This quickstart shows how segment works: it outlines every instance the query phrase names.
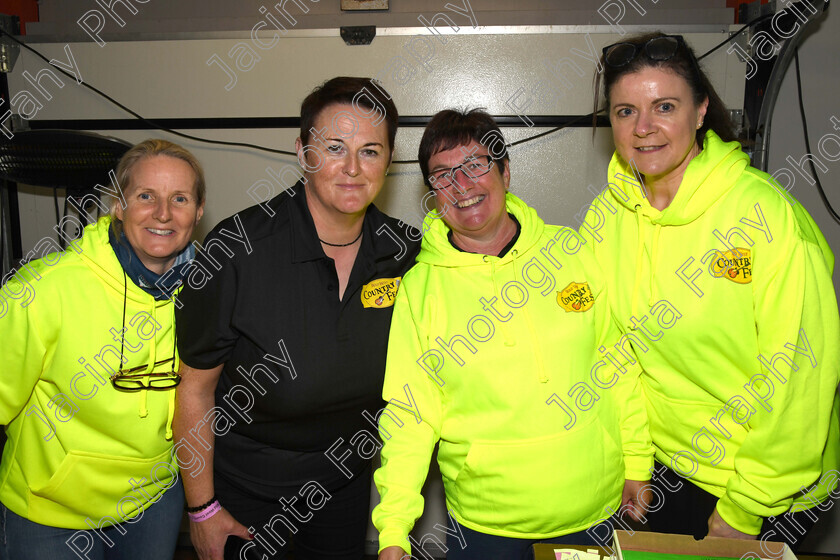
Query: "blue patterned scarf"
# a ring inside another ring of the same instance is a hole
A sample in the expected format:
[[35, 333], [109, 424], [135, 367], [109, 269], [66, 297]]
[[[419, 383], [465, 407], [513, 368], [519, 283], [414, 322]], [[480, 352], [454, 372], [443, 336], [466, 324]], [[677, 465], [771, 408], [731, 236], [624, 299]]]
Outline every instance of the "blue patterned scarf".
[[178, 254], [170, 270], [161, 275], [149, 270], [142, 263], [127, 239], [124, 232], [121, 232], [119, 243], [116, 239], [113, 230], [109, 226], [109, 241], [123, 269], [131, 280], [139, 287], [154, 297], [155, 300], [171, 299], [173, 291], [178, 287], [179, 282], [183, 280], [186, 269], [191, 262], [195, 255], [195, 249], [191, 243]]

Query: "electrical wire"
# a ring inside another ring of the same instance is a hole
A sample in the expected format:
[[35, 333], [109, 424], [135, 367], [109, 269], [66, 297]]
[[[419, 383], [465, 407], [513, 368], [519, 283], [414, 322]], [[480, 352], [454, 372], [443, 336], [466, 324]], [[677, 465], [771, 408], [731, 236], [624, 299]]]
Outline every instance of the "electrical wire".
[[[79, 84], [90, 90], [104, 98], [132, 116], [156, 129], [167, 132], [176, 136], [196, 141], [219, 145], [250, 148], [262, 151], [286, 155], [296, 156], [295, 152], [274, 149], [254, 144], [214, 140], [182, 133], [162, 126], [153, 121], [144, 117], [103, 92], [95, 87], [83, 81]], [[29, 46], [1, 28], [0, 29], [0, 34], [5, 35], [50, 65], [50, 61], [45, 56], [35, 49]], [[62, 69], [54, 66], [59, 71], [66, 76], [78, 81], [78, 77], [69, 73]]]
[[[172, 129], [161, 126], [154, 121], [143, 116], [91, 85], [83, 81], [79, 83], [124, 111], [155, 129], [170, 133], [176, 136], [195, 141], [218, 145], [249, 148], [266, 152], [297, 157], [295, 152], [275, 149], [255, 144], [214, 140], [179, 132]], [[592, 118], [593, 113], [579, 117], [568, 123], [517, 141], [507, 144], [508, 148], [529, 142], [560, 131], [579, 121]], [[697, 58], [698, 61], [708, 56], [732, 40], [747, 29], [774, 15], [772, 14], [765, 14], [754, 19], [716, 46]], [[4, 35], [49, 64], [51, 62], [44, 55], [4, 30], [0, 27], [0, 34]], [[393, 160], [392, 164], [411, 164], [418, 163], [417, 159], [411, 160]], [[55, 67], [59, 72], [72, 79], [77, 80], [77, 76], [71, 74], [60, 68]]]
[[[591, 119], [593, 115], [591, 112], [590, 114], [577, 117], [563, 125], [555, 127], [541, 133], [512, 142], [506, 144], [507, 149], [518, 145], [535, 140], [542, 137], [549, 135], [568, 127], [582, 120]], [[395, 160], [391, 162], [394, 164], [405, 164], [420, 163], [415, 159], [413, 160]]]
[[[542, 137], [549, 135], [564, 129], [582, 120], [591, 119], [593, 115], [591, 112], [590, 114], [577, 117], [565, 124], [550, 129], [541, 133], [521, 139], [517, 141], [505, 144], [508, 149], [518, 145], [535, 140]], [[412, 160], [395, 160], [390, 163], [397, 164], [408, 164], [419, 163], [418, 159]]]
[[[796, 81], [799, 106], [802, 121], [806, 150], [806, 154], [812, 154], [807, 126], [807, 121], [804, 106], [802, 92], [798, 51], [797, 47], [794, 56]], [[822, 186], [816, 169], [815, 168], [812, 157], [808, 157], [807, 159], [815, 180], [818, 192], [829, 213], [834, 220], [840, 223], [840, 216], [834, 209], [830, 203]]]
[[53, 188], [53, 197], [56, 222], [57, 226], [60, 222], [60, 218], [58, 198], [57, 188]]
[[576, 118], [563, 125], [554, 128], [532, 136], [507, 144], [507, 147], [513, 147], [534, 140], [561, 130], [583, 120], [591, 119], [594, 115], [591, 112], [587, 115], [583, 115]]
[[731, 41], [736, 37], [746, 30], [759, 23], [774, 16], [774, 14], [765, 14], [754, 19], [746, 24], [739, 30], [717, 45], [697, 58], [698, 62], [711, 54]]

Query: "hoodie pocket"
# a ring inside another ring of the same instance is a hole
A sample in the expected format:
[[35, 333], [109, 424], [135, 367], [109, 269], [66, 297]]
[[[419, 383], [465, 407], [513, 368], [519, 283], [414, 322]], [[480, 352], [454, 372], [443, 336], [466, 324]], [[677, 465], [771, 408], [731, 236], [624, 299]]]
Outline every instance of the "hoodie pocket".
[[456, 503], [465, 520], [494, 531], [504, 536], [541, 536], [569, 532], [587, 526], [595, 520], [610, 516], [604, 508], [616, 505], [624, 483], [624, 466], [622, 454], [596, 414], [586, 414], [572, 430], [558, 434], [519, 440], [475, 440], [471, 445], [465, 461], [453, 485], [450, 500]]
[[[723, 486], [734, 469], [734, 457], [748, 431], [748, 424], [739, 424], [733, 420], [732, 411], [725, 402], [715, 403], [672, 399], [646, 387], [645, 393], [651, 435], [656, 448], [669, 457], [682, 452], [681, 456], [690, 457], [681, 459], [678, 466], [688, 474], [696, 468], [700, 470], [690, 475], [697, 481]], [[716, 477], [709, 474], [716, 471], [727, 471]], [[670, 460], [665, 459], [664, 463], [671, 468]]]
[[75, 517], [79, 518], [90, 517], [95, 523], [103, 516], [113, 516], [117, 522], [133, 517], [139, 505], [143, 506], [157, 500], [156, 496], [173, 484], [173, 475], [177, 475], [177, 466], [172, 464], [170, 448], [157, 456], [150, 458], [132, 458], [80, 451], [69, 451], [51, 478], [43, 485], [30, 487], [29, 514], [30, 519], [42, 519], [46, 516]]

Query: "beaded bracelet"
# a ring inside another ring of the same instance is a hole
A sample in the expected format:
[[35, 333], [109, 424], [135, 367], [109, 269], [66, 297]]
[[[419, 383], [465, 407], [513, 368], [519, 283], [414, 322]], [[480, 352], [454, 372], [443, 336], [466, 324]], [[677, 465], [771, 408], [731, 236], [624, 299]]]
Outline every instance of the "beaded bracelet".
[[207, 502], [199, 506], [195, 507], [185, 507], [185, 511], [189, 513], [195, 513], [200, 511], [206, 508], [212, 504], [217, 499], [214, 494]]
[[221, 510], [221, 506], [217, 499], [208, 507], [199, 513], [188, 513], [188, 518], [193, 522], [202, 522], [208, 519], [214, 515]]

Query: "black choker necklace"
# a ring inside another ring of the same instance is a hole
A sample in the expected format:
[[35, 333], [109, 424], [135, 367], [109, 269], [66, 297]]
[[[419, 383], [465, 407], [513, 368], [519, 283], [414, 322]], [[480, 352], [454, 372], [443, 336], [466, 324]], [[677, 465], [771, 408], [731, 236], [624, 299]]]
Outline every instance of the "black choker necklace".
[[344, 247], [349, 246], [355, 243], [361, 238], [363, 230], [363, 227], [360, 231], [360, 232], [356, 238], [352, 241], [348, 243], [342, 244], [335, 244], [327, 242], [319, 238], [319, 241], [324, 244], [333, 247]]

